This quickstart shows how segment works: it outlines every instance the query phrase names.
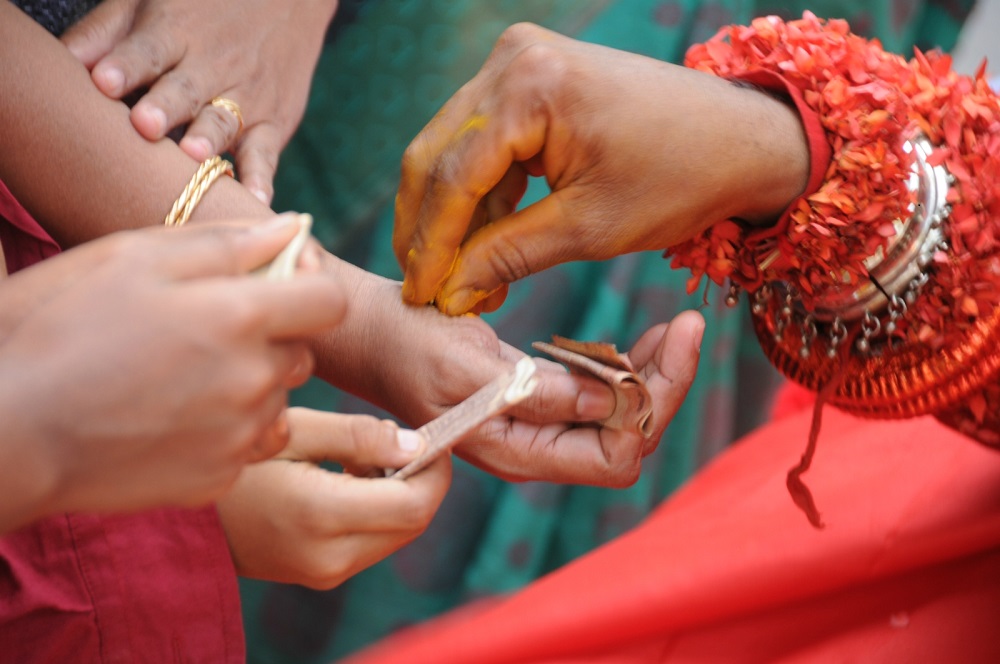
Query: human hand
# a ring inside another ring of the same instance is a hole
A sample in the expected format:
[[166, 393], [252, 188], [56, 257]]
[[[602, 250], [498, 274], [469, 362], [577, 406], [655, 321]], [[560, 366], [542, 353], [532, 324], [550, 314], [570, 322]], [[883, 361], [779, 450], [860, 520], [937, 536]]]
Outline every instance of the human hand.
[[336, 324], [345, 314], [345, 295], [334, 279], [313, 270], [276, 283], [246, 273], [273, 258], [299, 229], [294, 217], [282, 216], [273, 221], [124, 232], [85, 245], [7, 278], [0, 289], [0, 373], [6, 386], [3, 401], [20, 433], [15, 439], [49, 488], [42, 513], [70, 510], [130, 510], [166, 504], [193, 505], [210, 501], [227, 488], [246, 463], [276, 454], [287, 442], [287, 424], [282, 417], [289, 389], [308, 379], [314, 362], [305, 339]]
[[[537, 358], [539, 381], [531, 397], [499, 417], [492, 419], [455, 448], [455, 454], [507, 480], [537, 480], [605, 486], [626, 486], [638, 478], [640, 458], [653, 450], [687, 392], [696, 371], [703, 321], [699, 314], [690, 311], [677, 317], [669, 326], [657, 326], [648, 331], [629, 353], [631, 361], [646, 381], [654, 404], [651, 434], [647, 438], [586, 424], [608, 417], [614, 409], [614, 394], [603, 381], [570, 373], [554, 362]], [[431, 307], [412, 307], [401, 302], [399, 283], [354, 271], [343, 276], [346, 288], [367, 304], [362, 310], [352, 310], [342, 326], [324, 336], [316, 348], [317, 375], [385, 409], [416, 428], [472, 395], [478, 388], [511, 368], [525, 354], [502, 342], [485, 322], [476, 316], [447, 317]]]
[[[409, 543], [426, 529], [450, 485], [451, 461], [444, 457], [406, 481], [365, 476], [375, 469], [403, 466], [423, 449], [416, 433], [401, 430], [391, 421], [380, 421], [370, 416], [344, 415], [294, 408], [287, 410], [291, 436], [288, 446], [278, 457], [246, 468], [231, 490], [217, 504], [238, 574], [247, 577], [304, 585], [316, 589], [329, 589]], [[325, 460], [343, 465], [345, 472], [333, 472], [317, 465]], [[413, 449], [402, 449], [403, 442], [409, 442]]]
[[[809, 153], [796, 111], [766, 94], [733, 85], [716, 77], [648, 58], [566, 38], [533, 25], [520, 24], [505, 31], [481, 71], [450, 100], [405, 151], [396, 208], [394, 251], [405, 272], [403, 298], [416, 305], [434, 301], [441, 310], [452, 315], [494, 310], [503, 302], [508, 282], [569, 260], [603, 259], [638, 250], [663, 249], [690, 238], [713, 223], [733, 216], [756, 222], [775, 218], [805, 186]], [[533, 205], [515, 212], [530, 175], [545, 177], [553, 193]]]
[[[105, 0], [63, 35], [65, 45], [90, 71], [97, 87], [114, 100], [143, 92], [131, 111], [132, 123], [145, 138], [156, 141], [176, 127], [190, 123], [178, 145], [198, 162], [232, 149], [241, 182], [267, 205], [273, 194], [273, 179], [280, 153], [301, 121], [325, 32], [337, 6], [336, 0], [307, 0], [289, 3], [282, 0], [246, 0], [239, 2], [204, 0]], [[215, 97], [231, 99], [241, 107], [244, 125], [241, 132], [238, 119], [230, 110], [208, 104]]]
[[[574, 392], [562, 386], [539, 399], [526, 401], [525, 405], [487, 423], [476, 435], [455, 449], [458, 455], [485, 470], [510, 480], [531, 479], [620, 487], [632, 485], [640, 476], [642, 459], [654, 451], [684, 400], [696, 374], [704, 325], [702, 317], [693, 310], [681, 314], [668, 324], [656, 325], [645, 332], [628, 353], [628, 357], [647, 387], [653, 406], [648, 435], [619, 431], [589, 422], [573, 422], [553, 417], [552, 400], [569, 400]], [[551, 383], [557, 375], [560, 383], [572, 376], [563, 373], [562, 366], [543, 360], [535, 360], [551, 370], [541, 373]], [[533, 476], [541, 471], [545, 474], [539, 478]]]

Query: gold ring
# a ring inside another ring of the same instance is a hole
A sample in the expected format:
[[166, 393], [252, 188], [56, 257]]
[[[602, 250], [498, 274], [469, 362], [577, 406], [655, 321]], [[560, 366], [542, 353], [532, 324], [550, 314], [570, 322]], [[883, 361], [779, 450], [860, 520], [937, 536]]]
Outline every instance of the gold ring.
[[237, 135], [242, 132], [244, 125], [243, 116], [239, 104], [231, 99], [223, 97], [216, 97], [209, 102], [212, 106], [226, 110], [233, 114], [238, 123]]

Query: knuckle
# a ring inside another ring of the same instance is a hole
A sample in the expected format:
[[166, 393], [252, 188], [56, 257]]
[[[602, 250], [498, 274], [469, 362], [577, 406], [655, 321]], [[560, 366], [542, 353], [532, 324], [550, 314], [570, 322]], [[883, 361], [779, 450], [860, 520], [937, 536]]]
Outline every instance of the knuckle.
[[232, 114], [225, 110], [210, 105], [202, 107], [200, 116], [204, 123], [201, 127], [207, 131], [203, 135], [211, 142], [216, 154], [230, 143], [238, 131], [238, 122]]
[[[235, 337], [244, 337], [255, 331], [261, 329], [266, 317], [262, 309], [258, 304], [247, 297], [232, 297], [227, 301], [226, 310], [226, 322], [230, 333]], [[248, 379], [253, 379], [255, 384], [263, 384], [272, 377], [274, 372], [269, 364], [262, 364], [258, 367], [253, 364], [247, 363]]]
[[506, 48], [520, 48], [526, 45], [534, 43], [541, 39], [545, 32], [540, 26], [529, 22], [521, 22], [510, 25], [502, 32], [498, 40], [496, 47], [497, 50], [502, 50]]
[[187, 70], [181, 69], [176, 69], [169, 74], [168, 82], [174, 91], [164, 101], [173, 105], [178, 113], [182, 113], [189, 118], [195, 116], [202, 107], [204, 100], [197, 82]]
[[426, 164], [429, 160], [430, 153], [426, 139], [422, 133], [410, 142], [403, 152], [401, 163], [401, 169], [404, 183], [409, 178], [422, 174], [426, 171]]
[[159, 37], [157, 32], [143, 32], [133, 36], [132, 46], [137, 56], [145, 62], [147, 67], [156, 72], [163, 72], [169, 65], [169, 56], [171, 48], [168, 42], [164, 41]]
[[349, 434], [352, 445], [359, 457], [359, 461], [365, 461], [367, 457], [371, 456], [372, 451], [377, 449], [384, 443], [383, 430], [383, 422], [376, 417], [371, 415], [360, 414], [349, 418]]
[[71, 34], [81, 42], [102, 43], [107, 43], [114, 37], [114, 28], [111, 22], [92, 20], [85, 17], [71, 29]]
[[567, 73], [567, 64], [564, 58], [564, 52], [556, 46], [547, 42], [533, 42], [523, 47], [512, 59], [509, 66], [515, 80], [530, 74], [537, 80], [544, 80], [550, 86], [559, 84]]
[[639, 479], [641, 472], [641, 458], [635, 458], [615, 464], [609, 468], [604, 476], [604, 484], [609, 487], [618, 489], [627, 488], [635, 484]]
[[465, 156], [460, 150], [449, 150], [442, 153], [426, 170], [426, 187], [428, 191], [450, 196], [457, 195], [468, 200], [479, 200], [484, 193], [475, 183], [473, 179], [463, 177], [468, 171]]
[[489, 251], [485, 259], [491, 270], [502, 282], [511, 283], [532, 274], [531, 261], [520, 245], [510, 237], [503, 235], [499, 235], [494, 243], [489, 247]]

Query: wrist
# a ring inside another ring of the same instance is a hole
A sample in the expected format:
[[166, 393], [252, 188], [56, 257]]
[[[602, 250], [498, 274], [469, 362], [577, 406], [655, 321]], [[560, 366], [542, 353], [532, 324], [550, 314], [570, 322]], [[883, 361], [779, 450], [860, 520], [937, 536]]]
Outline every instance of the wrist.
[[314, 374], [332, 385], [377, 404], [381, 388], [379, 382], [380, 374], [373, 360], [385, 355], [385, 340], [380, 337], [388, 325], [380, 314], [387, 306], [402, 305], [398, 284], [363, 270], [327, 252], [322, 253], [322, 270], [336, 276], [346, 292], [351, 293], [351, 303], [365, 303], [361, 306], [349, 305], [343, 321], [335, 328], [314, 338], [311, 347], [315, 360]]
[[734, 155], [735, 171], [731, 191], [736, 194], [728, 197], [733, 207], [723, 218], [739, 219], [753, 226], [765, 227], [773, 225], [792, 202], [806, 191], [810, 175], [810, 154], [806, 134], [800, 117], [792, 104], [765, 91], [734, 81], [734, 116], [732, 126], [737, 130]]

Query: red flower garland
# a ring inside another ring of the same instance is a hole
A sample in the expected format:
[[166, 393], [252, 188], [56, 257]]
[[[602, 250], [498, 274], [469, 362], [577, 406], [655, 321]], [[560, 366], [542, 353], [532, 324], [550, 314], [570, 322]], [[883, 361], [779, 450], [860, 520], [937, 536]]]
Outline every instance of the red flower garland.
[[758, 18], [749, 27], [731, 26], [687, 52], [687, 66], [735, 80], [759, 70], [775, 72], [801, 91], [805, 103], [819, 115], [834, 153], [820, 190], [796, 200], [774, 230], [750, 230], [729, 219], [716, 224], [697, 237], [671, 249], [672, 266], [692, 269], [689, 291], [695, 290], [703, 274], [720, 285], [728, 278], [752, 291], [767, 281], [783, 281], [796, 287], [805, 308], [812, 309], [818, 295], [843, 286], [830, 276], [843, 275], [845, 283], [856, 284], [868, 279], [864, 261], [889, 243], [895, 234], [894, 221], [907, 219], [914, 196], [908, 189], [909, 161], [900, 148], [904, 137], [921, 130], [936, 147], [931, 162], [944, 165], [956, 180], [948, 196], [953, 211], [945, 233], [952, 250], [935, 254], [931, 278], [901, 329], [907, 340], [940, 347], [950, 335], [959, 334], [1000, 303], [1000, 102], [981, 71], [972, 79], [953, 73], [949, 55], [917, 53], [911, 61], [884, 51], [879, 43], [851, 34], [845, 20], [822, 21], [808, 11], [801, 20], [785, 22], [775, 17]]

